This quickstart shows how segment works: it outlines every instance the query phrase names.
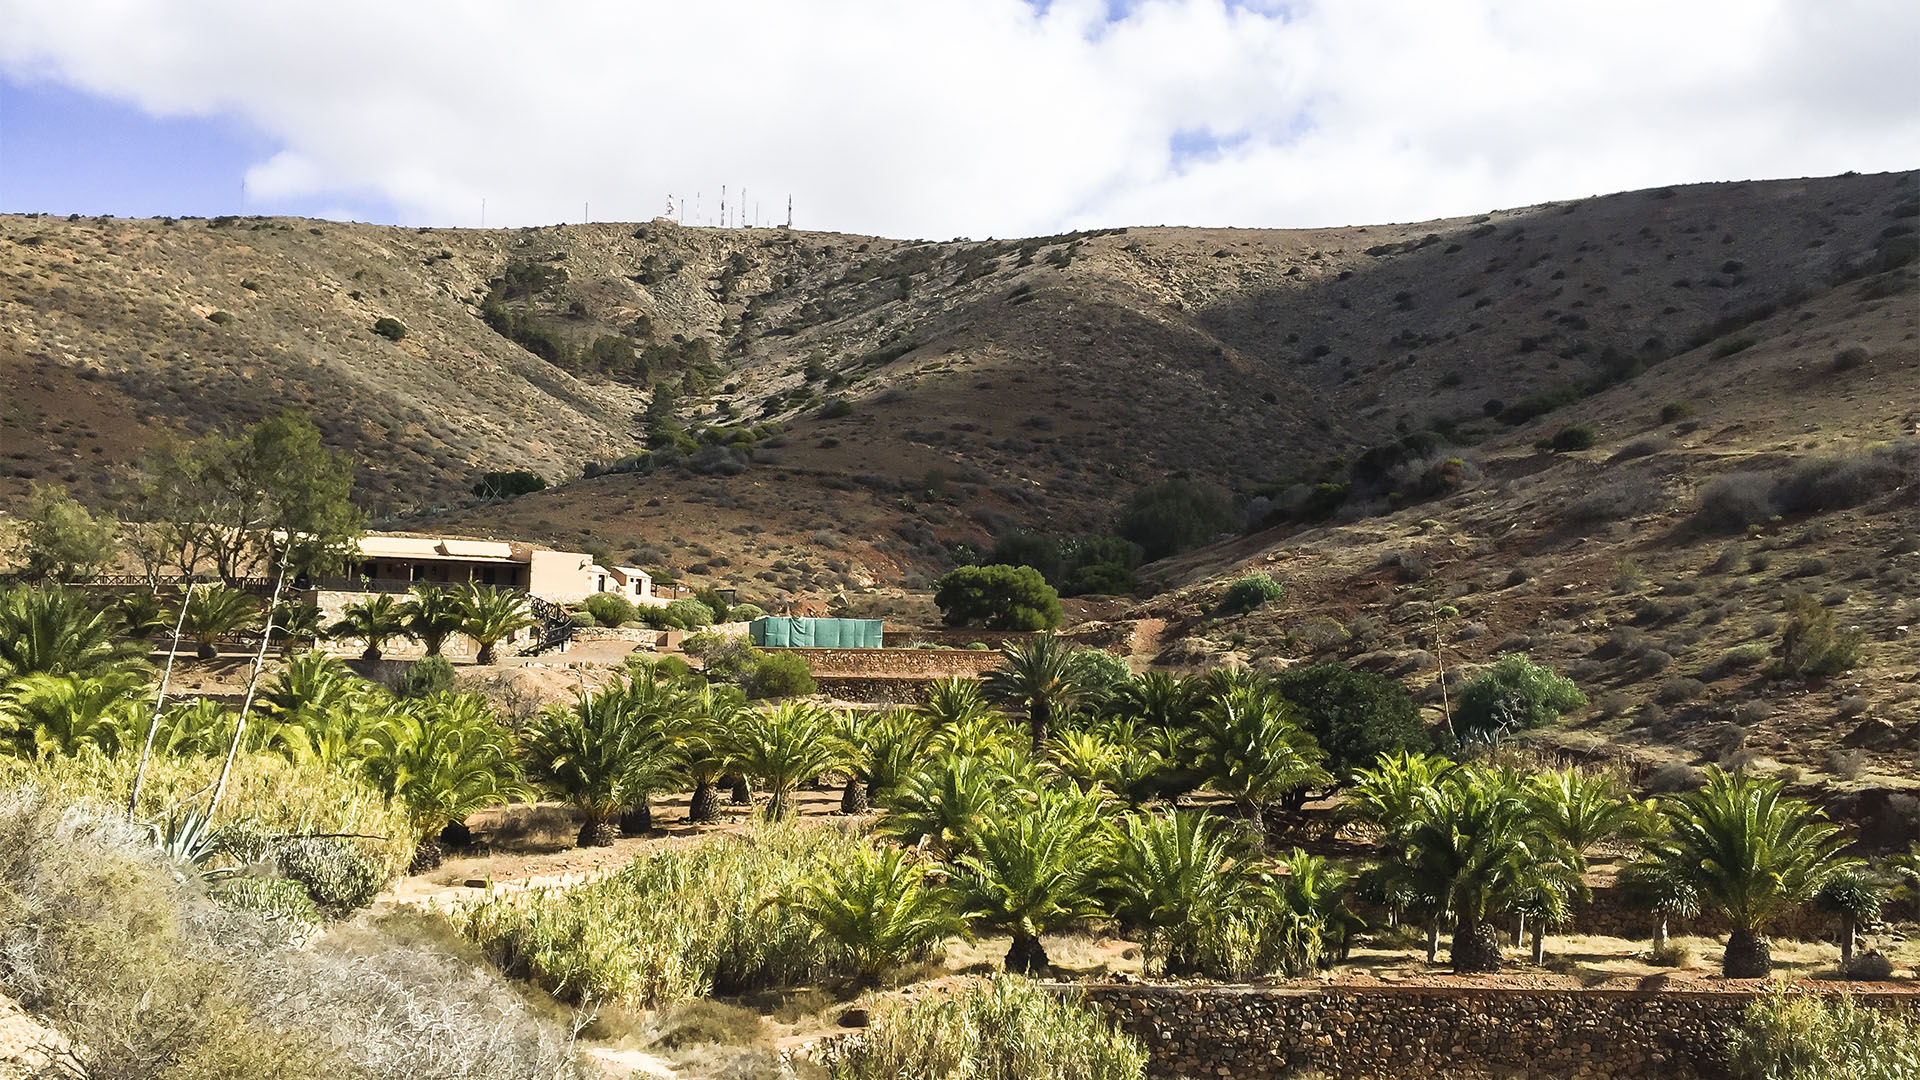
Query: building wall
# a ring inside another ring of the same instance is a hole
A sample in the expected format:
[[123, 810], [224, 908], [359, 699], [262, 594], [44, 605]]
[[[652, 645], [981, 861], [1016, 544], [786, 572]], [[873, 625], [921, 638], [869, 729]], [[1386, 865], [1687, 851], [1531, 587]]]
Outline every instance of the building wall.
[[[566, 604], [577, 603], [598, 591], [598, 582], [589, 578], [585, 568], [591, 564], [591, 557], [580, 553], [535, 550], [531, 552], [528, 590], [531, 594], [556, 603]], [[614, 584], [609, 577], [608, 586]]]

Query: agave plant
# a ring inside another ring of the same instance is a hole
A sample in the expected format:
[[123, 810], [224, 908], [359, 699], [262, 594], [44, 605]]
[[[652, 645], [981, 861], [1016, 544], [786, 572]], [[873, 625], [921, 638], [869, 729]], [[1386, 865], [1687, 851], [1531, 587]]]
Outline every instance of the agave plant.
[[802, 782], [841, 766], [846, 761], [846, 746], [835, 736], [835, 715], [820, 706], [802, 702], [785, 702], [744, 714], [737, 727], [736, 760], [742, 771], [759, 782], [769, 797], [764, 812], [768, 820], [782, 820], [792, 815], [796, 790]]
[[211, 660], [218, 655], [216, 644], [217, 638], [253, 627], [259, 622], [259, 607], [253, 597], [242, 591], [219, 583], [195, 588], [187, 601], [184, 616], [184, 632], [196, 642], [198, 659]]
[[238, 869], [233, 867], [217, 868], [210, 864], [223, 853], [222, 829], [214, 825], [211, 814], [196, 807], [188, 807], [159, 822], [146, 823], [156, 845], [167, 859], [186, 871], [197, 874], [203, 881], [211, 882], [234, 876]]
[[422, 643], [428, 656], [439, 656], [447, 638], [460, 631], [466, 622], [466, 608], [460, 595], [448, 589], [418, 586], [409, 600], [399, 606], [405, 621], [405, 632]]
[[518, 631], [537, 624], [523, 595], [486, 586], [473, 585], [462, 599], [464, 617], [460, 628], [477, 643], [476, 664], [487, 665], [494, 663], [496, 644]]
[[964, 929], [948, 890], [930, 880], [926, 863], [915, 861], [900, 849], [862, 844], [853, 858], [832, 865], [820, 875], [804, 881], [796, 890], [776, 896], [772, 902], [792, 908], [849, 955], [858, 986], [875, 986], [889, 967], [902, 961], [922, 959], [946, 938]]
[[386, 643], [397, 637], [409, 636], [408, 620], [402, 604], [391, 595], [382, 593], [348, 606], [342, 611], [342, 619], [331, 628], [330, 633], [335, 638], [352, 638], [365, 643], [362, 659], [370, 661], [381, 660]]

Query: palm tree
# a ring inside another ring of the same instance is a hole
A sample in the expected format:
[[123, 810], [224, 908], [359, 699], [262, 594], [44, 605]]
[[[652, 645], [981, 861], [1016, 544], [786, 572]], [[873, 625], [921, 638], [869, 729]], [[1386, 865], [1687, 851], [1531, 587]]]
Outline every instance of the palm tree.
[[82, 593], [62, 587], [32, 588], [21, 586], [0, 590], [0, 685], [34, 674], [95, 676], [140, 671], [146, 666], [137, 658], [138, 649], [114, 643], [114, 620], [107, 614], [91, 609]]
[[1256, 835], [1264, 837], [1264, 812], [1282, 799], [1301, 798], [1308, 789], [1329, 785], [1333, 778], [1321, 767], [1324, 757], [1312, 735], [1299, 724], [1292, 706], [1270, 686], [1262, 682], [1231, 686], [1198, 712], [1201, 769], [1211, 787], [1230, 798]]
[[219, 637], [252, 627], [259, 619], [258, 605], [249, 594], [223, 584], [211, 584], [194, 589], [186, 604], [184, 619], [185, 631], [197, 644], [197, 657], [202, 660], [214, 659], [218, 654], [215, 642]]
[[632, 711], [622, 683], [615, 681], [597, 693], [581, 695], [571, 706], [548, 706], [527, 732], [526, 751], [530, 773], [568, 800], [584, 817], [578, 841], [585, 846], [608, 846], [621, 834], [616, 818], [674, 771], [680, 759], [677, 732], [645, 722]]
[[1579, 889], [1579, 872], [1573, 854], [1533, 811], [1517, 774], [1464, 768], [1446, 773], [1433, 785], [1419, 793], [1409, 819], [1387, 840], [1416, 896], [1441, 898], [1456, 922], [1450, 961], [1456, 973], [1497, 971], [1502, 962], [1499, 937], [1487, 917], [1497, 905], [1557, 889], [1571, 894]]
[[1860, 927], [1878, 920], [1885, 897], [1885, 891], [1880, 882], [1858, 865], [1843, 865], [1831, 873], [1825, 883], [1815, 895], [1815, 902], [1820, 909], [1839, 918], [1840, 970], [1843, 975], [1851, 974], [1855, 942]]
[[158, 597], [152, 593], [141, 591], [122, 597], [117, 604], [117, 610], [123, 631], [136, 641], [145, 642], [171, 629], [174, 621], [172, 616]]
[[911, 772], [925, 754], [930, 735], [917, 714], [909, 710], [892, 709], [881, 712], [847, 712], [839, 714], [836, 734], [843, 745], [848, 778], [843, 792], [841, 812], [850, 816], [870, 812], [873, 797], [883, 796], [898, 784], [902, 777]]
[[888, 967], [899, 961], [925, 958], [941, 941], [963, 929], [948, 890], [930, 881], [926, 863], [915, 861], [900, 849], [862, 844], [853, 859], [830, 866], [789, 893], [777, 896], [774, 902], [793, 908], [821, 934], [843, 948], [851, 961], [858, 986], [875, 986]]
[[302, 601], [282, 604], [275, 609], [271, 623], [275, 639], [290, 643], [299, 642], [312, 648], [325, 633], [320, 610], [314, 603]]
[[1353, 783], [1346, 791], [1346, 810], [1351, 816], [1368, 825], [1379, 835], [1391, 835], [1405, 826], [1417, 811], [1421, 795], [1458, 766], [1445, 757], [1404, 751], [1381, 756], [1374, 768], [1355, 770]]
[[[1540, 772], [1528, 778], [1527, 787], [1534, 814], [1572, 852], [1575, 868], [1584, 874], [1588, 852], [1596, 845], [1630, 830], [1637, 820], [1641, 809], [1612, 778], [1575, 769]], [[1516, 908], [1516, 925], [1513, 942], [1517, 946], [1525, 932], [1526, 922], [1538, 910], [1559, 926], [1571, 921], [1571, 908], [1559, 902], [1560, 893], [1550, 889]], [[1533, 941], [1536, 963], [1542, 951], [1542, 936], [1537, 930]]]
[[887, 810], [880, 823], [881, 830], [910, 845], [923, 845], [941, 857], [951, 858], [971, 851], [972, 840], [988, 818], [1001, 815], [1009, 805], [1029, 795], [1031, 785], [995, 759], [951, 753], [940, 755], [906, 778], [884, 803]]
[[1112, 703], [1115, 712], [1148, 728], [1182, 729], [1190, 726], [1200, 698], [1196, 680], [1158, 671], [1151, 671], [1134, 677], [1116, 689]]
[[133, 692], [138, 680], [126, 675], [108, 675], [92, 678], [70, 674], [34, 674], [17, 681], [0, 700], [0, 720], [5, 720], [17, 753], [26, 756], [71, 756], [90, 750], [110, 755], [120, 752], [131, 733], [141, 730], [146, 716], [145, 704]]
[[418, 586], [410, 599], [399, 606], [406, 621], [406, 634], [423, 643], [427, 656], [439, 656], [446, 639], [462, 629], [466, 621], [466, 609], [461, 596], [448, 589]]
[[683, 737], [683, 770], [692, 787], [687, 818], [688, 823], [708, 823], [718, 819], [718, 785], [733, 768], [736, 727], [742, 703], [740, 693], [736, 687], [702, 686], [696, 690], [687, 728]]
[[391, 595], [382, 593], [348, 606], [342, 611], [342, 619], [331, 628], [330, 633], [334, 638], [353, 638], [365, 643], [362, 660], [380, 661], [385, 644], [395, 637], [408, 636], [408, 620], [402, 604]]
[[1646, 909], [1656, 917], [1650, 950], [1657, 958], [1668, 946], [1670, 920], [1677, 918], [1693, 918], [1700, 911], [1700, 897], [1695, 875], [1659, 859], [1643, 858], [1626, 865], [1620, 872], [1619, 883], [1629, 900]]
[[365, 766], [368, 776], [409, 809], [416, 834], [415, 874], [436, 868], [444, 855], [438, 838], [449, 826], [461, 824], [475, 810], [532, 794], [522, 781], [511, 734], [496, 721], [483, 698], [470, 694], [446, 694], [409, 705], [388, 715], [374, 731]]
[[223, 751], [231, 740], [238, 713], [231, 707], [209, 698], [199, 698], [177, 703], [166, 710], [162, 717], [153, 748], [155, 753], [163, 756], [212, 755]]
[[1121, 832], [1114, 856], [1115, 915], [1141, 929], [1146, 960], [1167, 976], [1203, 975], [1232, 979], [1258, 975], [1260, 927], [1275, 914], [1275, 897], [1248, 849], [1209, 815], [1189, 812], [1130, 816]]
[[470, 587], [462, 602], [464, 614], [461, 629], [479, 645], [474, 662], [481, 665], [491, 665], [494, 661], [494, 651], [497, 643], [518, 631], [537, 624], [523, 595], [490, 587], [475, 585]]
[[743, 714], [737, 729], [736, 760], [741, 771], [759, 781], [769, 797], [764, 812], [768, 820], [783, 820], [793, 814], [795, 793], [801, 783], [844, 764], [847, 749], [835, 735], [836, 719], [832, 712], [812, 703], [787, 701]]
[[1283, 859], [1288, 873], [1279, 881], [1278, 895], [1288, 923], [1279, 943], [1278, 957], [1290, 975], [1301, 975], [1317, 966], [1327, 966], [1328, 956], [1334, 952], [1345, 961], [1353, 937], [1365, 924], [1348, 909], [1346, 898], [1350, 875], [1325, 857], [1313, 855], [1296, 848]]
[[1116, 744], [1100, 732], [1085, 730], [1069, 730], [1055, 735], [1048, 762], [1057, 773], [1070, 781], [1084, 793], [1105, 788], [1113, 779], [1120, 762], [1128, 750]]
[[1032, 975], [1044, 972], [1050, 964], [1040, 936], [1071, 920], [1093, 916], [1102, 911], [1097, 890], [1109, 860], [1112, 840], [1099, 796], [1049, 787], [1035, 791], [1032, 803], [1007, 814], [990, 815], [977, 823], [970, 852], [957, 858], [953, 878], [969, 917], [981, 927], [1008, 931], [1013, 938], [1004, 965], [1009, 973]]
[[1081, 699], [1083, 691], [1076, 681], [1072, 649], [1050, 631], [1036, 636], [1025, 644], [1009, 643], [1002, 647], [1002, 664], [987, 675], [984, 688], [988, 697], [1026, 713], [1032, 752], [1036, 759], [1042, 755], [1053, 723], [1068, 714]]
[[979, 681], [970, 678], [951, 677], [936, 680], [929, 685], [926, 698], [915, 708], [928, 727], [937, 732], [958, 726], [993, 713], [993, 708], [983, 695]]
[[1200, 776], [1190, 765], [1195, 754], [1195, 740], [1184, 729], [1171, 727], [1151, 727], [1143, 731], [1132, 718], [1107, 721], [1098, 731], [1115, 752], [1105, 771], [1103, 780], [1111, 790], [1136, 808], [1158, 797], [1176, 799], [1197, 785]]
[[1690, 881], [1705, 903], [1723, 915], [1732, 929], [1723, 959], [1723, 974], [1729, 978], [1763, 978], [1771, 972], [1770, 944], [1761, 931], [1780, 909], [1811, 899], [1844, 864], [1839, 854], [1844, 845], [1838, 828], [1807, 802], [1782, 795], [1783, 783], [1711, 769], [1705, 787], [1680, 797], [1668, 812], [1671, 834], [1649, 846], [1649, 856], [1666, 864], [1668, 872]]

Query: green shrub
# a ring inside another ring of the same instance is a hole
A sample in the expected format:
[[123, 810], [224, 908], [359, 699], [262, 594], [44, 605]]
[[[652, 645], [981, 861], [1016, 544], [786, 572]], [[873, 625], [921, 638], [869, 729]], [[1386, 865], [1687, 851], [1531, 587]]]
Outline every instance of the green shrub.
[[1206, 543], [1233, 526], [1233, 511], [1230, 497], [1224, 491], [1197, 480], [1175, 478], [1142, 489], [1133, 496], [1118, 522], [1117, 531], [1122, 537], [1140, 546], [1145, 559], [1154, 560]]
[[434, 655], [423, 657], [411, 663], [401, 677], [396, 693], [399, 697], [416, 700], [428, 698], [451, 690], [455, 677], [453, 666], [444, 656]]
[[1590, 449], [1597, 441], [1595, 430], [1588, 424], [1565, 425], [1544, 442], [1547, 448], [1555, 452], [1566, 452]]
[[1782, 655], [1772, 670], [1777, 677], [1829, 677], [1849, 670], [1858, 663], [1862, 636], [1858, 629], [1836, 630], [1833, 613], [1807, 594], [1792, 594], [1786, 600], [1788, 619], [1781, 636]]
[[1402, 751], [1425, 752], [1431, 744], [1416, 703], [1398, 680], [1331, 661], [1286, 669], [1274, 678], [1279, 693], [1296, 707], [1303, 725], [1327, 754], [1327, 770], [1342, 780], [1354, 769], [1373, 766], [1382, 755]]
[[1743, 1080], [1906, 1080], [1920, 1074], [1920, 1017], [1861, 1006], [1852, 995], [1809, 992], [1776, 984], [1748, 1008], [1743, 1024], [1732, 1033], [1729, 1047], [1733, 1075]]
[[934, 599], [948, 626], [975, 626], [1003, 630], [1041, 630], [1057, 626], [1063, 617], [1056, 592], [1036, 569], [1024, 566], [995, 565], [978, 567], [958, 567], [936, 581]]
[[834, 398], [821, 407], [818, 411], [818, 416], [822, 419], [835, 419], [844, 418], [852, 415], [854, 411], [853, 405], [844, 398]]
[[815, 692], [816, 686], [810, 667], [802, 656], [789, 652], [762, 652], [740, 679], [742, 689], [750, 699], [782, 698], [808, 695]]
[[666, 617], [673, 625], [685, 630], [694, 630], [713, 624], [715, 620], [713, 610], [697, 599], [683, 598], [671, 602], [665, 606], [664, 611]]
[[1462, 689], [1454, 706], [1453, 725], [1461, 738], [1492, 742], [1512, 733], [1554, 723], [1564, 713], [1587, 705], [1587, 698], [1575, 684], [1546, 667], [1518, 655], [1505, 655], [1489, 670], [1470, 680]]
[[1663, 405], [1659, 414], [1659, 418], [1662, 423], [1673, 423], [1691, 418], [1696, 415], [1696, 407], [1691, 401], [1677, 400]]
[[599, 625], [610, 627], [617, 627], [636, 620], [637, 612], [635, 605], [620, 595], [611, 593], [598, 593], [587, 598], [583, 606]]
[[734, 606], [729, 614], [733, 622], [751, 622], [766, 617], [767, 612], [759, 606], [751, 603], [742, 603]]
[[282, 875], [303, 885], [314, 904], [335, 918], [369, 907], [390, 879], [389, 870], [376, 855], [351, 839], [328, 837], [288, 839], [273, 845], [273, 857]]
[[394, 342], [400, 341], [406, 337], [407, 329], [399, 320], [389, 317], [381, 317], [375, 321], [372, 328], [373, 332]]
[[486, 499], [501, 500], [511, 499], [545, 489], [547, 485], [545, 479], [533, 472], [522, 470], [488, 471], [470, 489], [475, 496]]
[[1756, 667], [1767, 661], [1771, 653], [1771, 648], [1763, 642], [1751, 642], [1727, 648], [1720, 656], [1717, 666], [1726, 671], [1744, 670]]
[[1230, 584], [1214, 611], [1215, 616], [1230, 616], [1252, 611], [1269, 602], [1279, 601], [1284, 593], [1283, 585], [1266, 574], [1249, 574], [1238, 579]]
[[948, 992], [895, 1000], [882, 1009], [866, 1032], [840, 1047], [829, 1066], [833, 1080], [895, 1080], [908, 1077], [969, 1077], [981, 1080], [1140, 1080], [1145, 1074], [1146, 1053], [1139, 1044], [1068, 993], [1045, 989], [1016, 976], [997, 976]]
[[1756, 339], [1749, 337], [1740, 337], [1726, 340], [1721, 342], [1714, 347], [1712, 354], [1715, 359], [1722, 359], [1746, 350], [1756, 344]]
[[820, 826], [768, 825], [746, 835], [714, 837], [687, 847], [641, 856], [614, 875], [577, 887], [491, 896], [456, 913], [457, 923], [511, 975], [523, 977], [567, 1001], [591, 999], [641, 1007], [659, 1007], [702, 997], [794, 985], [813, 979], [852, 974], [850, 963], [798, 911], [765, 900], [791, 891], [854, 858], [859, 840]]
[[218, 325], [224, 326], [232, 323], [236, 318], [230, 313], [223, 310], [217, 310], [207, 315], [207, 320]]
[[223, 906], [253, 914], [270, 922], [285, 924], [297, 934], [303, 928], [314, 927], [324, 921], [324, 913], [313, 900], [304, 884], [289, 878], [234, 877], [218, 882], [209, 889], [210, 895]]

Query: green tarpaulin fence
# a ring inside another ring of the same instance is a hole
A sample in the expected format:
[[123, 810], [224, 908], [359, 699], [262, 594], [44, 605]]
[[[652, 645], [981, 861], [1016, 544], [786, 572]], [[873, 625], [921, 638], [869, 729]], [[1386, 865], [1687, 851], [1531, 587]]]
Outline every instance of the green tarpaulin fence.
[[882, 648], [882, 620], [781, 617], [763, 617], [748, 624], [751, 643], [761, 647], [864, 648]]

